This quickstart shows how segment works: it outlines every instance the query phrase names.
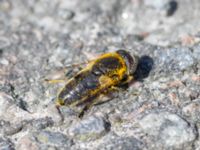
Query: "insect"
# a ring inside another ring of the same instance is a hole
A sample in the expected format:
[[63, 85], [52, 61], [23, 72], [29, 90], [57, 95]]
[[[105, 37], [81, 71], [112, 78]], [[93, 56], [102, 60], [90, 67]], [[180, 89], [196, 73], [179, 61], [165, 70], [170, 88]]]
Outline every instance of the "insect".
[[116, 50], [118, 51], [102, 54], [96, 59], [88, 63], [86, 67], [79, 72], [73, 77], [67, 81], [65, 85], [58, 94], [57, 97], [56, 103], [58, 107], [65, 105], [72, 107], [76, 106], [85, 105], [84, 106], [79, 115], [79, 117], [82, 117], [85, 111], [98, 102], [97, 97], [103, 93], [106, 93], [115, 89], [121, 85], [123, 85], [129, 82], [133, 79], [133, 75], [136, 69], [138, 63], [138, 59], [136, 56], [132, 56], [128, 51], [124, 50]]

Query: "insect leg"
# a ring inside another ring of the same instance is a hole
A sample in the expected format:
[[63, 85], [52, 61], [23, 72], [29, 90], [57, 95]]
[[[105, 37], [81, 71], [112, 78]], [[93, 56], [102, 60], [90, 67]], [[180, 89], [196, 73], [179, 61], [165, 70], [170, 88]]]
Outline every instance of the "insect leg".
[[79, 118], [83, 118], [83, 116], [86, 110], [87, 111], [91, 106], [88, 104], [85, 106], [84, 107], [80, 112], [78, 116]]
[[56, 83], [66, 82], [68, 79], [65, 74], [63, 69], [58, 69], [56, 70], [51, 73], [50, 73], [44, 77], [43, 76], [42, 81], [48, 83], [53, 83], [51, 84]]
[[88, 60], [93, 59], [94, 60], [98, 58], [101, 54], [91, 53], [92, 52], [81, 51], [81, 52]]
[[67, 81], [63, 79], [64, 80], [60, 79], [51, 79], [53, 80], [49, 79], [44, 79], [44, 81], [50, 84], [53, 84], [65, 82]]
[[76, 67], [78, 67], [89, 63], [91, 61], [84, 61], [86, 62], [77, 63], [65, 65], [64, 68], [65, 69]]
[[118, 83], [117, 88], [121, 89], [122, 90], [126, 90], [129, 86], [129, 82], [130, 84], [132, 80], [133, 82], [134, 77], [132, 76], [127, 76], [127, 78], [119, 84]]
[[129, 75], [126, 80], [121, 83], [121, 85], [127, 84], [132, 81], [134, 77]]
[[85, 105], [81, 111], [79, 113], [78, 117], [81, 118], [83, 117], [84, 113], [88, 110], [95, 104], [96, 104], [96, 98], [98, 97], [95, 96], [93, 97], [88, 98], [88, 100], [89, 102], [85, 104]]
[[113, 94], [113, 93], [122, 91], [123, 90], [124, 92], [125, 87], [124, 89], [124, 85], [121, 85], [117, 86], [112, 86], [106, 90], [103, 91], [102, 94], [107, 95], [108, 95], [108, 96]]
[[92, 53], [91, 55], [91, 52], [81, 51], [82, 54], [86, 56], [87, 60], [86, 60], [82, 62], [72, 64], [68, 64], [64, 66], [64, 69], [73, 68], [73, 67], [77, 67], [88, 64], [94, 62], [94, 60], [96, 60], [99, 56], [101, 54], [96, 54]]
[[61, 114], [60, 105], [56, 105], [56, 110], [57, 108], [58, 114], [59, 114], [61, 118], [61, 122], [65, 121], [64, 120], [64, 117], [62, 113]]

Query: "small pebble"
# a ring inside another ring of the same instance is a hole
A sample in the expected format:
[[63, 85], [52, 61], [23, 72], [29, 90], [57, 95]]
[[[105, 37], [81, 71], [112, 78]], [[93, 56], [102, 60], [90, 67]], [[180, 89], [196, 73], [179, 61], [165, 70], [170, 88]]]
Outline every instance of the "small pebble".
[[69, 135], [79, 140], [84, 141], [89, 141], [94, 140], [101, 137], [107, 133], [110, 129], [110, 123], [103, 118], [104, 117], [95, 116], [92, 116], [85, 118], [79, 122], [72, 125], [71, 126], [69, 130]]
[[191, 127], [189, 123], [184, 120], [180, 117], [178, 115], [167, 112], [159, 112], [155, 113], [152, 113], [148, 114], [142, 118], [139, 122], [140, 125], [144, 132], [149, 135], [155, 137], [156, 140], [158, 140], [157, 144], [158, 143], [162, 143], [165, 148], [180, 148], [186, 146], [185, 148], [188, 149], [192, 146], [192, 144], [196, 138], [197, 134], [194, 128]]

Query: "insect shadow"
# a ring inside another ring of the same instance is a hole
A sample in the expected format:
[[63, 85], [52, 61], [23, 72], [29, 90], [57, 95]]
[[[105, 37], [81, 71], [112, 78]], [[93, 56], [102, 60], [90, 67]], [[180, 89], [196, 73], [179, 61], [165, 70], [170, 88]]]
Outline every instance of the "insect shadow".
[[178, 2], [175, 0], [171, 0], [166, 7], [167, 7], [167, 14], [165, 14], [169, 17], [173, 15], [176, 11], [178, 8]]
[[134, 74], [134, 80], [139, 81], [143, 81], [144, 78], [148, 77], [151, 70], [153, 69], [154, 63], [153, 59], [150, 57], [145, 55], [141, 57], [140, 58], [138, 61], [138, 65], [136, 70]]

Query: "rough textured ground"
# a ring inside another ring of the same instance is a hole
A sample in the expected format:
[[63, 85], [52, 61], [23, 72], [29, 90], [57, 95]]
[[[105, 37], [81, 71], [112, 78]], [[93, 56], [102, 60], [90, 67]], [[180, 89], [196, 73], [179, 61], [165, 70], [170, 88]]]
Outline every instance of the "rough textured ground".
[[[199, 0], [112, 0], [12, 0], [0, 0], [0, 150], [7, 150], [18, 149], [22, 150], [57, 149], [70, 149], [75, 150], [82, 149], [113, 150], [166, 149], [181, 150], [200, 149], [200, 141], [199, 137], [200, 127], [200, 14], [200, 4]], [[86, 113], [83, 119], [78, 119], [75, 114], [66, 107], [61, 108], [64, 117], [64, 121], [55, 108], [54, 101], [58, 90], [63, 84], [54, 85], [45, 83], [43, 79], [65, 65], [76, 62], [81, 62], [87, 58], [82, 53], [93, 54], [114, 51], [118, 49], [126, 49], [140, 57], [139, 65], [135, 75], [136, 81], [125, 91], [120, 92], [110, 101], [94, 107]]]

